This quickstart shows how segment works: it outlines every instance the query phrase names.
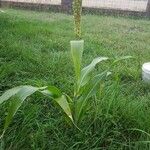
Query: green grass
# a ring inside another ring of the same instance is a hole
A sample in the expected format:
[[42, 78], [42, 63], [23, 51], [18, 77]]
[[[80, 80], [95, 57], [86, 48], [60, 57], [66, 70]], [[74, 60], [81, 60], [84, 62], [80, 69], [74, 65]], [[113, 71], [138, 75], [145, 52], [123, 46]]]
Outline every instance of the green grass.
[[[17, 113], [11, 125], [6, 132], [2, 146], [8, 150], [44, 150], [49, 149], [54, 150], [61, 149], [73, 150], [71, 149], [90, 150], [101, 150], [105, 149], [110, 150], [150, 150], [150, 144], [150, 87], [145, 85], [141, 79], [141, 66], [143, 62], [150, 61], [150, 21], [145, 19], [136, 19], [116, 17], [100, 16], [84, 15], [82, 21], [83, 39], [85, 40], [84, 63], [90, 63], [93, 57], [101, 56], [116, 57], [127, 55], [133, 55], [136, 59], [128, 61], [118, 64], [113, 72], [113, 76], [102, 86], [101, 95], [101, 99], [98, 99], [96, 106], [92, 101], [88, 112], [82, 123], [81, 128], [83, 132], [78, 131], [68, 125], [58, 109], [54, 107], [53, 103], [47, 99], [43, 99], [39, 94], [34, 95], [25, 102]], [[4, 13], [0, 13], [0, 94], [6, 90], [15, 86], [29, 84], [36, 86], [50, 85], [54, 85], [60, 88], [67, 93], [70, 94], [73, 89], [73, 69], [70, 57], [70, 51], [69, 44], [70, 40], [74, 39], [72, 16], [62, 14], [15, 10], [9, 9], [4, 9]], [[2, 131], [4, 118], [6, 114], [6, 106], [9, 104], [7, 103], [0, 106], [0, 134]], [[109, 65], [106, 63], [98, 69], [103, 70]], [[119, 76], [119, 81], [115, 78]]]

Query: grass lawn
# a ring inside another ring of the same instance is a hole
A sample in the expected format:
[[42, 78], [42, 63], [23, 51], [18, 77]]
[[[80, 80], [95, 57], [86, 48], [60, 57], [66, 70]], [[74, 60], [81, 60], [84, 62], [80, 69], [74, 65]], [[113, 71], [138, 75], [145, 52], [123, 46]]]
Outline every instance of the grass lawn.
[[[145, 85], [141, 79], [141, 64], [150, 60], [150, 21], [145, 19], [141, 19], [101, 16], [85, 15], [82, 20], [83, 38], [85, 41], [84, 59], [83, 64], [90, 63], [93, 58], [99, 56], [107, 56], [112, 58], [127, 55], [131, 55], [136, 58], [132, 60], [128, 60], [118, 64], [112, 72], [111, 78], [103, 83], [101, 97], [98, 101], [95, 107], [91, 100], [91, 105], [82, 123], [81, 128], [83, 132], [78, 131], [66, 123], [61, 111], [55, 107], [53, 103], [39, 94], [35, 94], [24, 103], [15, 116], [4, 137], [4, 142], [1, 143], [5, 150], [61, 150], [65, 149], [70, 150], [74, 149], [85, 150], [149, 150], [150, 146], [150, 87]], [[7, 89], [20, 85], [26, 85], [30, 84], [36, 86], [54, 85], [60, 88], [68, 94], [72, 94], [74, 79], [74, 73], [70, 57], [70, 48], [69, 44], [70, 40], [74, 39], [73, 26], [73, 21], [72, 17], [64, 14], [59, 14], [7, 9], [3, 9], [4, 13], [0, 12], [0, 95]], [[4, 103], [0, 108], [0, 134], [2, 133], [3, 127], [3, 123], [7, 110], [8, 103]], [[109, 67], [109, 63], [105, 63], [96, 69], [99, 71], [104, 70]], [[119, 80], [114, 77], [118, 76]]]

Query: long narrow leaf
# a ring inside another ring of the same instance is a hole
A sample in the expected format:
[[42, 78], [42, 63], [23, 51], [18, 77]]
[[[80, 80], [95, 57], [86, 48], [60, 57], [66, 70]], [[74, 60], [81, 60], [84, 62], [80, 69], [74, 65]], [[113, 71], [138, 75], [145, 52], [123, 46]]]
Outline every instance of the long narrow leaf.
[[22, 104], [22, 100], [21, 100], [17, 97], [15, 97], [15, 99], [14, 97], [10, 103], [9, 107], [8, 108], [8, 112], [6, 118], [5, 117], [4, 131], [5, 132], [11, 122], [13, 117], [21, 105]]
[[71, 46], [71, 53], [74, 65], [75, 72], [77, 80], [79, 79], [81, 70], [82, 55], [83, 53], [84, 41], [82, 40], [78, 41], [72, 41], [70, 42]]
[[68, 95], [67, 97], [61, 93], [59, 89], [55, 87], [51, 86], [46, 89], [40, 92], [43, 94], [50, 97], [50, 98], [54, 99], [55, 102], [61, 107], [64, 112], [68, 117], [73, 122], [72, 114], [70, 106], [67, 99], [68, 98], [71, 103], [72, 101], [71, 99]]
[[121, 56], [123, 57], [116, 58], [113, 63], [114, 64], [118, 63], [120, 61], [128, 59], [133, 59], [135, 57], [131, 56]]
[[72, 122], [73, 120], [72, 113], [68, 102], [65, 96], [66, 95], [62, 95], [61, 97], [55, 99], [55, 100], [66, 114], [70, 119]]
[[63, 94], [61, 92], [57, 87], [53, 86], [48, 86], [45, 90], [41, 90], [41, 93], [47, 96], [50, 96], [52, 98], [57, 98], [61, 96]]
[[106, 57], [97, 57], [99, 58], [95, 58], [91, 63], [92, 64], [90, 64], [81, 70], [81, 75], [79, 83], [79, 87], [81, 87], [85, 85], [90, 79], [89, 77], [90, 73], [94, 70], [95, 66], [102, 61], [109, 59]]
[[[7, 100], [12, 97], [13, 97], [10, 105], [8, 109], [8, 112], [5, 120], [4, 129], [4, 133], [12, 120], [13, 118], [13, 117], [23, 102], [26, 98], [34, 93], [39, 90], [45, 89], [46, 87], [39, 88], [30, 86], [22, 86], [18, 88], [17, 87], [14, 91], [14, 88], [7, 91], [0, 97], [1, 98], [1, 102], [3, 102]], [[6, 96], [6, 92], [8, 95], [10, 96]]]
[[98, 90], [98, 86], [101, 81], [108, 77], [111, 73], [112, 72], [108, 72], [106, 71], [104, 72], [93, 77], [93, 78], [90, 82], [92, 83], [88, 85], [83, 92], [83, 94], [78, 100], [76, 104], [77, 105], [76, 108], [76, 112], [77, 122], [79, 123], [83, 115], [86, 111], [86, 107], [89, 99], [90, 98], [96, 94]]
[[111, 72], [107, 71], [105, 71], [99, 74], [94, 76], [90, 81], [91, 83], [85, 88], [85, 92], [84, 90], [83, 93], [84, 97], [87, 97], [84, 99], [87, 99], [91, 97], [96, 94], [96, 93], [98, 89], [97, 85], [98, 86], [99, 85], [101, 81], [105, 80], [107, 77], [111, 75]]
[[4, 102], [5, 101], [6, 101], [12, 97], [12, 96], [16, 95], [23, 86], [19, 86], [8, 90], [1, 96], [0, 97], [0, 104]]

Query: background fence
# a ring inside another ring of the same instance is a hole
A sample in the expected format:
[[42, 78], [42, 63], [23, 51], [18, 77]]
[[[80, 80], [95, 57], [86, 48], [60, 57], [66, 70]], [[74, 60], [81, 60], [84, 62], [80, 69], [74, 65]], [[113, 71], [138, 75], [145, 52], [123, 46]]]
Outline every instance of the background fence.
[[[111, 13], [126, 14], [141, 15], [145, 15], [150, 16], [150, 0], [83, 0], [82, 4], [84, 13], [85, 12], [94, 13]], [[71, 12], [72, 0], [1, 0], [1, 7], [18, 7], [22, 8], [46, 10], [60, 11]]]

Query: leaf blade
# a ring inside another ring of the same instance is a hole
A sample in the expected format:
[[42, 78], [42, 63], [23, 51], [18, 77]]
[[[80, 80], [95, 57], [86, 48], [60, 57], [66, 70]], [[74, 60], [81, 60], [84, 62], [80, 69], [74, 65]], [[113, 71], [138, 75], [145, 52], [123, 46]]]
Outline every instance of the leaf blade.
[[61, 97], [55, 99], [55, 100], [57, 103], [62, 109], [65, 113], [70, 119], [73, 123], [73, 119], [71, 110], [68, 102], [65, 96], [66, 95], [62, 95]]
[[[14, 92], [12, 92], [10, 88], [10, 90], [9, 89], [7, 93], [9, 94], [9, 91], [11, 94], [10, 93], [9, 98], [11, 98], [10, 95], [13, 96], [14, 96], [14, 93], [15, 93], [16, 96], [17, 97], [12, 100], [10, 105], [8, 109], [8, 113], [5, 120], [4, 127], [4, 131], [3, 131], [4, 133], [10, 124], [13, 118], [17, 111], [20, 107], [24, 100], [29, 96], [33, 94], [37, 91], [43, 89], [47, 88], [45, 87], [40, 88], [36, 87], [30, 86], [25, 85], [27, 86], [21, 86], [19, 89], [19, 90], [15, 90], [15, 92]], [[16, 91], [18, 91], [17, 93]], [[7, 98], [8, 100], [8, 97]], [[5, 99], [6, 101], [6, 98]]]
[[83, 53], [84, 45], [84, 41], [82, 40], [78, 40], [80, 41], [72, 41], [70, 42], [71, 46], [71, 53], [74, 66], [76, 77], [78, 79], [79, 79], [81, 70], [82, 57]]
[[22, 87], [23, 86], [19, 86], [14, 88], [13, 88], [6, 91], [0, 96], [0, 104], [1, 104], [9, 99], [13, 96], [17, 94]]
[[[59, 89], [53, 86], [54, 87], [49, 87], [45, 90], [44, 91], [40, 91], [41, 93], [45, 95], [50, 97], [51, 98], [61, 107], [64, 112], [73, 123], [73, 119], [71, 109], [69, 103], [67, 99], [69, 99], [69, 100], [71, 104], [72, 100], [69, 96], [65, 95], [62, 94]], [[54, 94], [53, 92], [55, 88], [55, 92]], [[55, 94], [55, 97], [54, 95]]]
[[106, 57], [98, 57], [94, 59], [93, 60], [88, 66], [84, 67], [81, 71], [81, 75], [79, 83], [79, 87], [83, 87], [89, 80], [89, 75], [94, 69], [97, 64], [103, 61], [108, 60], [108, 58]]
[[101, 80], [105, 79], [107, 77], [112, 73], [108, 71], [105, 71], [103, 72], [102, 73], [95, 76], [94, 76], [92, 80], [91, 79], [92, 84], [86, 87], [85, 91], [86, 90], [87, 91], [82, 92], [84, 93], [79, 99], [76, 104], [77, 106], [76, 105], [77, 113], [76, 111], [77, 115], [77, 122], [81, 122], [80, 121], [82, 117], [82, 114], [84, 114], [86, 110], [86, 106], [89, 99], [90, 98], [95, 94], [96, 94], [97, 90], [97, 87]]
[[114, 64], [118, 63], [120, 61], [128, 59], [133, 59], [135, 57], [131, 56], [121, 56], [123, 57], [116, 58], [113, 63]]

